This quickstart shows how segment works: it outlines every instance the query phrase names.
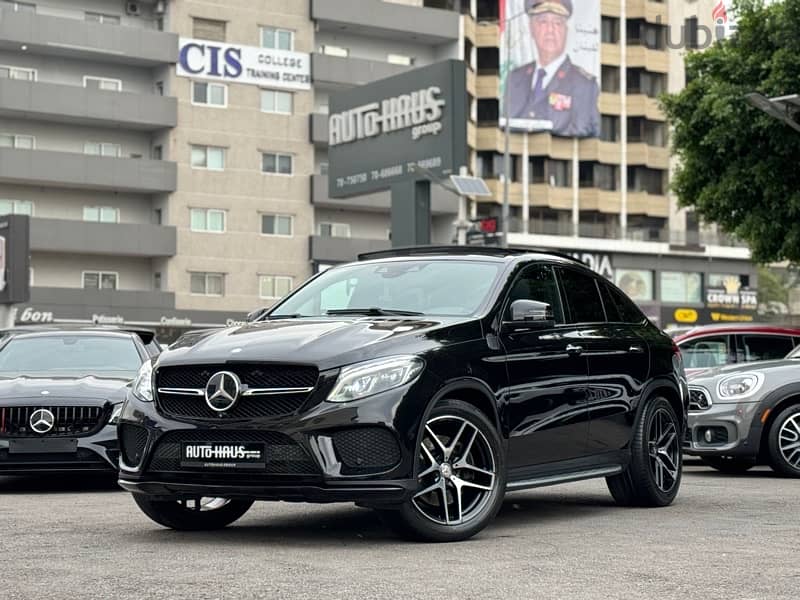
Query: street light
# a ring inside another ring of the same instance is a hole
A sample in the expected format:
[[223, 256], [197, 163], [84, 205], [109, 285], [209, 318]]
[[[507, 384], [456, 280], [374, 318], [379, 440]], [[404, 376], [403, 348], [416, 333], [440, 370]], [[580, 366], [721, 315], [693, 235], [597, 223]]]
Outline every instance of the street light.
[[789, 95], [772, 98], [769, 98], [759, 93], [753, 92], [745, 95], [745, 99], [753, 106], [761, 110], [767, 114], [800, 132], [800, 124], [795, 118], [800, 112], [800, 95], [796, 94]]
[[[509, 199], [510, 159], [510, 129], [509, 108], [508, 101], [509, 97], [508, 90], [503, 86], [503, 109], [502, 113], [505, 119], [504, 138], [504, 166], [503, 199], [501, 218], [502, 224], [502, 247], [508, 247], [509, 222], [510, 218]], [[506, 63], [510, 62], [510, 29], [509, 24], [519, 17], [528, 15], [526, 11], [522, 11], [498, 21], [504, 25], [503, 26], [502, 46], [505, 47], [505, 53]], [[503, 64], [501, 63], [500, 67], [501, 81], [503, 80]], [[492, 23], [482, 22], [481, 25], [486, 26]], [[507, 72], [504, 80], [507, 85], [508, 79]]]

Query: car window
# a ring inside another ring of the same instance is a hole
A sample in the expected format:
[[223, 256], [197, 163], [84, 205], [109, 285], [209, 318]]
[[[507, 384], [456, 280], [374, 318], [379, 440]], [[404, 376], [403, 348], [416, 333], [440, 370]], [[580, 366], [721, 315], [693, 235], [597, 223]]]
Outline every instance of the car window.
[[535, 265], [525, 269], [513, 285], [508, 297], [508, 307], [513, 301], [523, 299], [544, 302], [550, 305], [553, 310], [554, 319], [557, 324], [564, 324], [564, 316], [554, 272], [551, 266], [544, 265]]
[[731, 362], [730, 358], [730, 349], [728, 336], [710, 336], [688, 341], [680, 345], [681, 353], [684, 359], [685, 368], [708, 368], [722, 366]]
[[643, 314], [635, 304], [620, 290], [610, 283], [601, 282], [600, 286], [607, 315], [610, 322], [615, 320], [627, 323], [641, 323], [645, 318]]
[[742, 343], [744, 357], [742, 358], [747, 362], [765, 360], [780, 359], [784, 357], [793, 349], [794, 345], [791, 337], [775, 335], [758, 335], [749, 334], [739, 336]]
[[565, 293], [569, 314], [569, 323], [581, 323], [604, 322], [606, 318], [597, 285], [594, 277], [575, 270], [564, 268], [559, 268], [560, 277]]

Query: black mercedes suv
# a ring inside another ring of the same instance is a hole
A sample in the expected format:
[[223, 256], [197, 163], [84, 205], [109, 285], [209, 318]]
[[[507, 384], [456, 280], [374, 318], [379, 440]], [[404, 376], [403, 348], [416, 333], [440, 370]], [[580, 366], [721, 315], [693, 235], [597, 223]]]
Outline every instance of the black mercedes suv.
[[493, 520], [506, 492], [604, 476], [613, 496], [620, 505], [665, 506], [674, 500], [681, 482], [681, 442], [686, 421], [688, 393], [680, 354], [671, 339], [656, 328], [619, 289], [569, 256], [552, 253], [469, 247], [430, 247], [363, 254], [358, 262], [328, 269], [243, 326], [188, 334], [141, 369], [123, 408], [118, 431], [121, 442], [120, 482], [150, 519], [175, 529], [221, 528], [242, 516], [255, 500], [350, 502], [377, 509], [400, 534], [428, 541], [462, 540], [475, 534]]

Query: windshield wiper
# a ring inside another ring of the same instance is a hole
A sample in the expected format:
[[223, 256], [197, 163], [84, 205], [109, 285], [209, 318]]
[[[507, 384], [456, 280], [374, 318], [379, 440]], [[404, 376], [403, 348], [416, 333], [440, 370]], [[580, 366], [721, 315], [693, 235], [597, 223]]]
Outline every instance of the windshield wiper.
[[425, 314], [421, 312], [388, 309], [384, 309], [376, 307], [369, 308], [357, 308], [335, 309], [326, 311], [326, 315], [334, 316], [337, 315], [358, 315], [360, 314], [368, 316], [422, 316]]

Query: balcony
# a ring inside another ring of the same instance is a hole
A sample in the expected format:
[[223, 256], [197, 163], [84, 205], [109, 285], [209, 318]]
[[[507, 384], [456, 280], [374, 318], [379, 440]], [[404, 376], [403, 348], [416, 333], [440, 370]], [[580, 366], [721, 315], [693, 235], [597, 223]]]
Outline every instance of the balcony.
[[311, 261], [328, 262], [349, 262], [355, 260], [359, 254], [364, 253], [389, 249], [392, 243], [388, 240], [354, 238], [312, 236], [310, 240], [310, 257]]
[[53, 122], [76, 123], [92, 126], [119, 127], [147, 131], [176, 127], [177, 123], [177, 98], [154, 95], [108, 91], [61, 84], [15, 80], [8, 79], [0, 87], [0, 116], [41, 120]]
[[20, 46], [25, 45], [29, 54], [52, 55], [61, 58], [68, 57], [149, 67], [176, 62], [178, 57], [178, 38], [176, 34], [149, 29], [88, 22], [84, 20], [17, 11], [0, 8], [0, 49], [19, 51]]
[[629, 45], [626, 51], [628, 68], [643, 68], [650, 72], [663, 73], [668, 73], [669, 69], [669, 55], [666, 49], [663, 50], [651, 49], [643, 45]]
[[174, 227], [147, 224], [103, 223], [41, 218], [32, 218], [30, 223], [30, 247], [32, 251], [118, 256], [143, 257], [169, 257], [176, 255], [176, 231]]
[[329, 123], [328, 121], [329, 115], [322, 113], [312, 113], [310, 116], [310, 132], [311, 142], [320, 146], [327, 146], [329, 141]]
[[[36, 312], [51, 312], [51, 320], [76, 319], [91, 319], [93, 314], [112, 315], [121, 314], [127, 322], [139, 320], [156, 321], [162, 313], [173, 314], [175, 305], [174, 293], [164, 291], [108, 290], [32, 286], [28, 306]], [[24, 313], [24, 309], [17, 314]]]
[[392, 64], [387, 62], [351, 57], [337, 57], [318, 53], [313, 53], [312, 58], [312, 77], [315, 84], [334, 89], [343, 89], [361, 85], [402, 73], [413, 68], [408, 66]]
[[104, 157], [84, 154], [41, 150], [27, 150], [7, 148], [0, 148], [0, 182], [35, 184], [49, 186], [147, 193], [162, 193], [176, 191], [177, 172], [176, 163], [158, 160]]
[[384, 39], [392, 39], [436, 45], [449, 42], [456, 42], [459, 38], [459, 13], [454, 11], [416, 6], [410, 6], [379, 0], [311, 0], [311, 18], [315, 20], [320, 31], [328, 31]]
[[[311, 190], [312, 202], [315, 206], [333, 208], [347, 208], [366, 211], [389, 212], [391, 204], [390, 192], [386, 191], [346, 198], [328, 198], [328, 175], [312, 175]], [[431, 185], [431, 214], [455, 214], [458, 210], [458, 196], [447, 191], [436, 185]]]

